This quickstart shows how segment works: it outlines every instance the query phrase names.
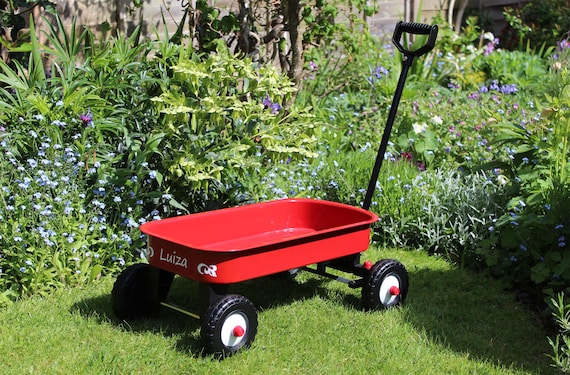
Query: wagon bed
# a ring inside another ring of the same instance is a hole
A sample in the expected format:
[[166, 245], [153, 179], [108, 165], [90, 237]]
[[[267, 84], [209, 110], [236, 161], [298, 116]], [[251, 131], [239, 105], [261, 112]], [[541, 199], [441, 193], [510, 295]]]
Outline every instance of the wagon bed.
[[285, 199], [183, 216], [146, 223], [141, 226], [141, 231], [149, 236], [148, 260], [150, 264], [201, 282], [216, 283], [234, 283], [344, 256], [362, 252], [367, 249], [369, 243], [370, 227], [378, 218], [374, 213], [360, 208], [334, 202], [312, 199]]

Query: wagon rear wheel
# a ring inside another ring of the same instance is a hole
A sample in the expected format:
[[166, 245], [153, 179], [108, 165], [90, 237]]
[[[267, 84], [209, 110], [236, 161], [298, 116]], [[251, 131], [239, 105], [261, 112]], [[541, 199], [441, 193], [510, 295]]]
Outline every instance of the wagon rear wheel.
[[362, 302], [365, 309], [370, 310], [378, 310], [397, 306], [403, 303], [407, 295], [409, 283], [407, 270], [401, 263], [395, 260], [387, 259], [378, 262], [373, 265], [362, 289]]
[[123, 320], [134, 319], [149, 315], [158, 311], [160, 307], [158, 300], [152, 296], [152, 290], [154, 290], [152, 283], [151, 266], [147, 264], [142, 263], [129, 266], [120, 273], [115, 282], [111, 294], [112, 309], [118, 317]]
[[254, 305], [246, 298], [240, 295], [228, 295], [223, 297], [208, 308], [206, 312], [202, 317], [201, 332], [201, 336], [205, 350], [210, 354], [220, 354], [224, 356], [230, 355], [243, 348], [249, 347], [255, 338], [258, 323], [256, 310]]

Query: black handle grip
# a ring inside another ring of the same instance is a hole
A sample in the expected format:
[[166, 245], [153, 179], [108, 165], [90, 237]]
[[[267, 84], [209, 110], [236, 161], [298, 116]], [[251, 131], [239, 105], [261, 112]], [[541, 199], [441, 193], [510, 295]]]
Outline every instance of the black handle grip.
[[[438, 32], [438, 25], [430, 25], [418, 23], [403, 22], [399, 21], [396, 25], [392, 41], [401, 53], [408, 56], [420, 56], [432, 50], [435, 45]], [[414, 51], [409, 50], [403, 47], [401, 43], [401, 37], [404, 32], [411, 34], [424, 35], [429, 35], [425, 45]]]

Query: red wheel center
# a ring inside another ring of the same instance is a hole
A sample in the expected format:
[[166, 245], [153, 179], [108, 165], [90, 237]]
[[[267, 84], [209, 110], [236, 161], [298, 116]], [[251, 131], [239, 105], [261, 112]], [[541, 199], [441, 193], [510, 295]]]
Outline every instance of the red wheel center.
[[398, 296], [400, 294], [400, 290], [397, 286], [393, 286], [389, 289], [389, 293], [393, 296]]
[[233, 336], [236, 337], [240, 337], [244, 336], [245, 332], [244, 328], [238, 325], [233, 330]]

